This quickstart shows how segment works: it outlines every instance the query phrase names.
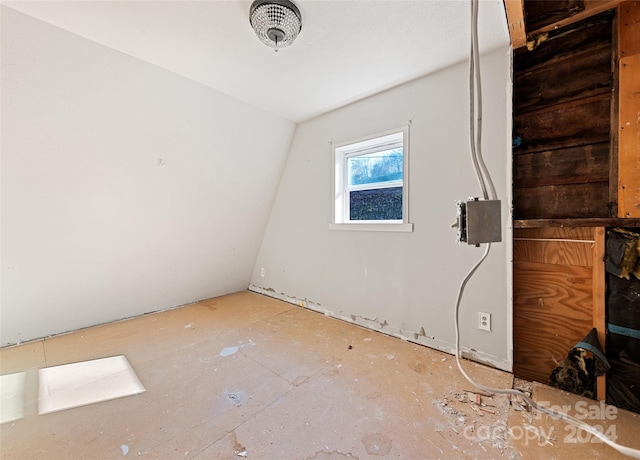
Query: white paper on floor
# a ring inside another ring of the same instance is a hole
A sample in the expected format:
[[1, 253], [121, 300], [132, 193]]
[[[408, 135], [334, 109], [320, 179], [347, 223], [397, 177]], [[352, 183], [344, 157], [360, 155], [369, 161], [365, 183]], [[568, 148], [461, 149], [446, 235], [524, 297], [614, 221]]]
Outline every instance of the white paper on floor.
[[19, 373], [10, 374], [0, 376], [0, 423], [4, 423], [20, 419], [24, 416], [24, 399], [26, 376], [24, 371]]
[[146, 390], [131, 367], [125, 356], [112, 357], [46, 368], [39, 370], [39, 414], [44, 414], [141, 393]]

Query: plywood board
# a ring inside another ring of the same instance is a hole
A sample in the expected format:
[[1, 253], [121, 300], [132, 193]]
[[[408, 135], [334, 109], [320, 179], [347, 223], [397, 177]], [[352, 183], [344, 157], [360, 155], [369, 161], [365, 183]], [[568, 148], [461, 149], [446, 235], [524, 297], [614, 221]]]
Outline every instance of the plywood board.
[[619, 217], [632, 218], [640, 218], [640, 53], [620, 59], [619, 65], [619, 83], [620, 91], [618, 129], [619, 149], [618, 147], [619, 163], [618, 175], [619, 179]]
[[519, 228], [514, 230], [514, 238], [539, 238], [572, 239], [594, 241], [594, 230], [590, 227], [578, 227], [574, 228], [566, 227], [550, 227], [534, 228]]
[[529, 262], [591, 267], [593, 263], [592, 251], [593, 243], [587, 241], [582, 243], [561, 241], [540, 241], [520, 240], [516, 239], [514, 242], [514, 260]]
[[141, 393], [146, 390], [124, 356], [112, 357], [46, 368], [39, 371], [40, 384], [39, 389], [39, 414], [45, 414]]
[[593, 266], [593, 248], [594, 244], [592, 228], [579, 228], [575, 229], [565, 228], [542, 228], [538, 229], [514, 229], [514, 261], [589, 267]]
[[586, 335], [592, 326], [592, 268], [555, 264], [548, 264], [514, 261], [514, 372], [517, 377], [545, 382], [552, 371], [565, 356], [571, 347]]

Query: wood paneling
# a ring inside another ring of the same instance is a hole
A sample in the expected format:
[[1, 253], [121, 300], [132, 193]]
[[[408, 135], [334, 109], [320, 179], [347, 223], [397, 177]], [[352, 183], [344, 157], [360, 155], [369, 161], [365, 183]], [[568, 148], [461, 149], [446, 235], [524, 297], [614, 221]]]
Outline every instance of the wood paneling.
[[[546, 383], [551, 372], [566, 355], [570, 348], [587, 334], [592, 326], [592, 268], [558, 264], [525, 262], [514, 260], [514, 372], [517, 377], [540, 381]], [[573, 243], [580, 246], [585, 243]]]
[[565, 218], [607, 217], [609, 213], [608, 203], [609, 195], [608, 182], [596, 182], [596, 183], [557, 185], [514, 189], [514, 219], [533, 219], [543, 217], [548, 219]]
[[514, 238], [528, 238], [551, 239], [569, 239], [593, 241], [594, 237], [593, 228], [587, 227], [579, 227], [575, 228], [569, 227], [553, 227], [549, 226], [542, 228], [518, 228], [514, 230]]
[[517, 50], [514, 57], [514, 73], [516, 77], [523, 72], [554, 64], [567, 58], [571, 59], [574, 54], [596, 49], [604, 42], [608, 42], [612, 39], [611, 23], [612, 13], [605, 13], [597, 17], [592, 18], [587, 22], [580, 24], [579, 27], [574, 27], [549, 33], [549, 39], [543, 42], [532, 52], [524, 48]]
[[[585, 0], [585, 9], [582, 11], [574, 15], [537, 29], [528, 28], [528, 35], [535, 35], [559, 29], [576, 23], [616, 7], [623, 0]], [[539, 1], [544, 2], [544, 0], [532, 0], [535, 1]]]
[[[518, 76], [517, 84], [514, 88], [513, 103], [518, 113], [523, 113], [530, 109], [567, 102], [610, 92], [612, 75], [611, 68], [611, 42], [601, 42], [595, 49], [589, 49], [575, 55], [571, 55], [550, 65], [530, 70]], [[544, 77], [539, 73], [544, 71]]]
[[518, 155], [514, 155], [514, 182], [518, 188], [525, 187], [608, 181], [609, 167], [609, 143], [596, 144], [565, 149], [554, 150]]
[[559, 21], [575, 15], [585, 10], [585, 4], [584, 0], [549, 0], [543, 1], [525, 0], [524, 4], [527, 20], [527, 27], [531, 30], [536, 30]]
[[609, 141], [610, 133], [610, 107], [611, 101], [610, 94], [547, 107], [536, 111], [514, 115], [514, 132], [522, 138], [522, 147], [515, 153], [519, 154], [537, 152], [600, 143]]
[[[613, 73], [612, 68], [612, 13], [605, 13], [565, 29], [550, 33], [548, 39], [531, 52], [517, 52], [514, 58], [514, 115], [513, 132], [519, 142], [513, 158], [514, 218], [519, 219], [603, 218], [611, 216], [611, 210], [617, 201], [617, 188], [613, 199], [610, 183], [610, 164]], [[551, 5], [538, 5], [543, 9]]]
[[564, 241], [540, 241], [518, 240], [514, 241], [514, 259], [520, 261], [526, 262], [554, 264], [589, 267], [593, 266], [593, 248], [594, 244], [589, 242], [580, 243]]
[[640, 217], [640, 53], [620, 59], [619, 76], [620, 95], [618, 125], [619, 147], [618, 151], [619, 165], [618, 173], [619, 179], [619, 197], [618, 201], [619, 217]]
[[618, 53], [620, 58], [631, 56], [636, 54], [640, 54], [640, 1], [635, 0], [633, 1], [626, 1], [620, 4], [618, 9], [619, 13], [619, 30], [620, 30], [618, 46]]
[[515, 148], [513, 161], [514, 219], [545, 219], [602, 218], [611, 217], [611, 210], [617, 200], [617, 189], [613, 200], [610, 182], [610, 164], [613, 73], [612, 68], [613, 37], [612, 30], [613, 14], [605, 13], [564, 30], [552, 32], [548, 40], [530, 53], [517, 52], [514, 59], [514, 115], [513, 132], [520, 144]]

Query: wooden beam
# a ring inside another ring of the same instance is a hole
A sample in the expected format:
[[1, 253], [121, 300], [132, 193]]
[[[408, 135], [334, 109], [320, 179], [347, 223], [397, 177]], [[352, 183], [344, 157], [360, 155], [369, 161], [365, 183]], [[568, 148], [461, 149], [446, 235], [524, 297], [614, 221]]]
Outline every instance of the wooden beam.
[[518, 229], [533, 228], [560, 227], [572, 228], [587, 227], [595, 227], [599, 226], [606, 227], [640, 227], [640, 219], [599, 218], [581, 218], [577, 219], [539, 219], [513, 220], [513, 227]]
[[526, 31], [524, 17], [524, 0], [504, 0], [505, 7], [511, 40], [512, 49], [517, 49], [526, 45]]
[[[605, 264], [604, 260], [605, 250], [605, 231], [604, 227], [598, 227], [594, 229], [594, 238], [595, 242], [593, 250], [593, 325], [596, 328], [599, 341], [603, 351], [605, 350], [605, 313], [606, 309], [605, 286]], [[596, 384], [596, 399], [601, 401], [606, 399], [606, 375], [597, 377]]]
[[620, 59], [637, 54], [640, 54], [640, 1], [626, 1], [621, 3], [618, 9], [619, 14], [619, 18], [618, 22], [619, 26], [618, 55]]
[[640, 53], [620, 59], [619, 68], [619, 101], [618, 130], [618, 154], [619, 160], [618, 173], [619, 183], [618, 206], [618, 216], [626, 218], [640, 218], [640, 77]]
[[585, 0], [585, 10], [567, 18], [529, 32], [528, 31], [527, 36], [531, 37], [558, 29], [590, 17], [600, 13], [617, 7], [623, 0]]

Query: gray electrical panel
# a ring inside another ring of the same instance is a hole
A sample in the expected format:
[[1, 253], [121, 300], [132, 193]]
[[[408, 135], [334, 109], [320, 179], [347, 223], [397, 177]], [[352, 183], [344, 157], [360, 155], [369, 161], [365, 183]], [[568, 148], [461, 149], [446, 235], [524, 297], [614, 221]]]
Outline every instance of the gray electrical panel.
[[480, 200], [476, 198], [472, 198], [465, 202], [461, 201], [457, 202], [457, 220], [453, 227], [458, 227], [458, 242], [466, 242], [471, 245], [479, 245], [485, 243], [501, 242], [501, 200]]

